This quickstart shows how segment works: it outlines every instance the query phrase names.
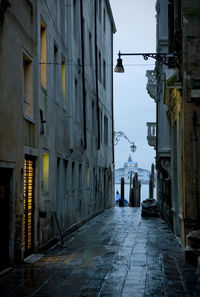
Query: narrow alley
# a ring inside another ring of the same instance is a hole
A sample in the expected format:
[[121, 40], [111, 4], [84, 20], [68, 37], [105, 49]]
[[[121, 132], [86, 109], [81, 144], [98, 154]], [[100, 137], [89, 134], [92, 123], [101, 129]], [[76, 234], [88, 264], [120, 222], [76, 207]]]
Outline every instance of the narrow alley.
[[79, 297], [92, 297], [96, 296], [113, 297], [117, 297], [121, 296], [126, 297], [156, 297], [160, 296], [171, 297], [195, 297], [200, 296], [196, 278], [196, 267], [185, 262], [184, 251], [180, 246], [174, 235], [163, 220], [159, 218], [141, 218], [141, 208], [132, 208], [128, 207], [122, 208], [115, 207], [105, 212], [88, 222], [65, 239], [63, 249], [57, 246], [45, 252], [39, 260], [33, 263], [23, 263], [10, 272], [0, 277], [0, 296], [5, 297]]

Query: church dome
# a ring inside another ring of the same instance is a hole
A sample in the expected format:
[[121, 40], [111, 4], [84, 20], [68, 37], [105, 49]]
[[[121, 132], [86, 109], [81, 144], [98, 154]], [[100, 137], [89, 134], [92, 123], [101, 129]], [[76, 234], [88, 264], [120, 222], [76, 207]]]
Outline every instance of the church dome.
[[137, 170], [138, 168], [138, 163], [133, 161], [131, 156], [130, 153], [127, 161], [127, 162], [124, 163], [124, 168], [127, 167], [129, 167], [133, 169], [133, 168]]

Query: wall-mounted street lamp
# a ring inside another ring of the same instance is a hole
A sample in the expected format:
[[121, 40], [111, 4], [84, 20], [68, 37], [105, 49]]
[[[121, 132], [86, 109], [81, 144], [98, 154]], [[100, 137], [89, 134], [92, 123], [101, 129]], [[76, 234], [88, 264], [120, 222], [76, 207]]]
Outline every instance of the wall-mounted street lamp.
[[134, 142], [131, 142], [128, 138], [122, 131], [117, 131], [119, 132], [114, 131], [114, 142], [116, 146], [120, 140], [121, 137], [125, 138], [131, 145], [130, 148], [132, 153], [133, 153], [135, 152], [137, 147], [135, 146]]
[[121, 53], [120, 50], [118, 54], [119, 58], [117, 60], [117, 64], [115, 68], [114, 67], [114, 72], [121, 73], [125, 72], [124, 71], [124, 68], [122, 62], [121, 56], [143, 56], [144, 60], [148, 60], [149, 57], [154, 59], [170, 67], [171, 68], [177, 67], [180, 65], [181, 53]]

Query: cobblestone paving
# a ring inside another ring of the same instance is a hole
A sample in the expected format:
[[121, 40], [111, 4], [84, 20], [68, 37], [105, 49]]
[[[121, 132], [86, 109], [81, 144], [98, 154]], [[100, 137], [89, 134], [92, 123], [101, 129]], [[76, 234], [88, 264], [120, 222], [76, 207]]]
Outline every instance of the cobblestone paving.
[[0, 296], [3, 297], [77, 297], [93, 297], [97, 296], [112, 297], [200, 297], [200, 293], [196, 286], [196, 267], [184, 262], [184, 253], [173, 234], [170, 230], [165, 222], [159, 218], [141, 218], [141, 210], [137, 208], [120, 208], [116, 207], [105, 212], [87, 223], [78, 230], [65, 239], [64, 249], [57, 247], [46, 252], [43, 258], [33, 264], [23, 264], [19, 266], [11, 272], [5, 275], [0, 278]]

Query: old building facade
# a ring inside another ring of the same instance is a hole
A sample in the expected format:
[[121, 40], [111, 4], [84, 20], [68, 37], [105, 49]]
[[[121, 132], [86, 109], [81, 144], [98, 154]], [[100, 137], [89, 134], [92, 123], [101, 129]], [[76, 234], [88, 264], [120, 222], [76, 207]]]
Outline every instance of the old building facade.
[[112, 64], [113, 34], [116, 30], [110, 6], [109, 1], [76, 0], [42, 1], [21, 0], [17, 2], [11, 0], [0, 2], [0, 58], [1, 62], [0, 83], [0, 133], [1, 137], [0, 152], [0, 186], [1, 236], [5, 239], [1, 247], [1, 270], [23, 259], [31, 254], [57, 241], [57, 225], [64, 234], [105, 209], [112, 206], [114, 202], [113, 187], [114, 158], [113, 137], [113, 85]]
[[186, 236], [190, 231], [200, 229], [199, 214], [200, 209], [199, 184], [200, 167], [199, 166], [199, 124], [200, 76], [199, 43], [200, 19], [199, 21], [200, 5], [199, 1], [178, 0], [172, 1], [158, 1], [156, 5], [157, 13], [157, 52], [161, 52], [178, 53], [178, 59], [179, 65], [170, 68], [158, 62], [153, 73], [155, 78], [154, 91], [154, 97], [157, 105], [156, 140], [156, 157], [158, 177], [157, 191], [160, 207], [162, 214], [184, 246], [186, 245]]

